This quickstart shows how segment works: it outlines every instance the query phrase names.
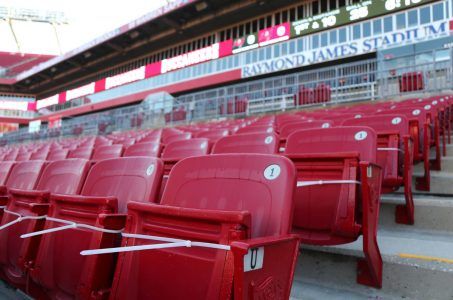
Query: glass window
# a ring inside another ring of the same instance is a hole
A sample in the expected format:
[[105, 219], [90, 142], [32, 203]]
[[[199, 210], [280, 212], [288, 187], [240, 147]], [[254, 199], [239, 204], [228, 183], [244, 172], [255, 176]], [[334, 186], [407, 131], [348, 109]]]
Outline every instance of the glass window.
[[338, 31], [336, 30], [334, 30], [330, 32], [330, 45], [336, 44], [337, 42], [337, 33]]
[[353, 39], [360, 39], [361, 37], [361, 33], [360, 24], [356, 25], [354, 25], [353, 28]]
[[393, 30], [393, 17], [391, 16], [384, 18], [384, 33], [389, 32]]
[[339, 31], [339, 42], [341, 43], [345, 42], [347, 37], [346, 36], [346, 28], [341, 28]]
[[365, 22], [367, 23], [363, 23], [363, 25], [361, 26], [363, 26], [362, 30], [363, 34], [363, 37], [367, 37], [371, 36], [371, 23], [369, 22]]
[[312, 49], [320, 48], [319, 47], [319, 35], [313, 35], [312, 38]]
[[264, 50], [263, 48], [259, 50], [259, 60], [262, 61], [264, 60], [265, 54], [265, 48]]
[[289, 45], [289, 52], [290, 54], [294, 54], [296, 51], [296, 40], [295, 42], [294, 40], [290, 42]]
[[266, 50], [266, 59], [271, 59], [272, 57], [272, 47], [267, 47]]
[[282, 49], [282, 53], [281, 55], [283, 56], [288, 54], [288, 43], [282, 43], [281, 45]]
[[376, 34], [381, 34], [382, 32], [382, 20], [380, 19], [373, 21], [373, 32], [376, 36]]
[[323, 33], [321, 36], [321, 47], [323, 47], [327, 46], [328, 42], [328, 33]]
[[420, 9], [420, 24], [424, 24], [429, 23], [431, 22], [430, 11], [430, 7], [425, 7]]
[[396, 25], [397, 29], [402, 29], [406, 27], [406, 15], [405, 13], [401, 13], [401, 14], [396, 15]]
[[440, 4], [433, 5], [433, 21], [437, 21], [445, 19], [444, 18], [444, 7], [443, 3], [438, 3]]
[[413, 10], [408, 12], [408, 25], [411, 26], [417, 26], [418, 24], [418, 10]]
[[274, 46], [274, 57], [276, 57], [280, 56], [280, 46], [281, 45], [277, 44], [275, 45]]
[[303, 39], [301, 38], [300, 37], [297, 41], [297, 50], [298, 52], [302, 52], [303, 50]]

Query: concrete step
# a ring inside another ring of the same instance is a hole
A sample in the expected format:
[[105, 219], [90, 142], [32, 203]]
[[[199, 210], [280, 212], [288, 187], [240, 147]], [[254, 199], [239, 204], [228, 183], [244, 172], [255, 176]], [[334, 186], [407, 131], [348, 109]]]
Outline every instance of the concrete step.
[[378, 240], [384, 262], [383, 277], [383, 288], [379, 290], [356, 284], [356, 258], [363, 257], [361, 237], [355, 243], [337, 246], [325, 247], [303, 246], [296, 270], [292, 293], [293, 299], [445, 299], [453, 300], [453, 234], [415, 230], [379, 229]]
[[381, 228], [394, 228], [404, 230], [408, 229], [433, 230], [453, 233], [453, 196], [449, 197], [439, 197], [427, 195], [414, 195], [415, 213], [415, 224], [411, 226], [403, 225], [395, 223], [395, 209], [396, 205], [405, 203], [405, 199], [403, 194], [390, 194], [381, 196], [381, 206], [379, 219]]
[[[453, 195], [453, 172], [443, 171], [431, 171], [430, 176], [431, 174], [431, 188], [429, 192], [421, 192], [415, 190], [415, 181], [413, 184], [414, 189], [414, 193], [419, 194], [436, 194], [449, 195]], [[423, 172], [413, 172], [414, 178], [417, 176], [423, 177]], [[400, 192], [403, 190], [401, 189], [398, 191]]]

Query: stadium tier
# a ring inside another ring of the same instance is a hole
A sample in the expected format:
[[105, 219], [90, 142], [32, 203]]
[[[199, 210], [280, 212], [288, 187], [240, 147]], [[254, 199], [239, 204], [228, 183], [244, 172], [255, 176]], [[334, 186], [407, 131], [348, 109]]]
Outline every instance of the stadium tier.
[[[430, 190], [430, 170], [438, 170], [450, 140], [453, 121], [453, 96], [432, 97], [305, 111], [146, 130], [135, 130], [102, 136], [90, 136], [2, 147], [0, 164], [3, 204], [0, 233], [2, 280], [38, 299], [62, 297], [88, 299], [93, 295], [115, 299], [225, 299], [259, 299], [270, 293], [272, 299], [287, 299], [301, 285], [293, 281], [300, 246], [334, 246], [358, 241], [362, 244], [363, 258], [357, 258], [357, 283], [381, 289], [385, 272], [378, 234], [380, 196], [402, 189], [403, 201], [394, 208], [394, 222], [409, 225], [417, 221], [412, 189], [413, 166], [421, 165], [426, 175], [417, 179], [417, 188]], [[297, 264], [298, 272], [305, 273], [304, 268]]]
[[0, 138], [0, 299], [297, 299], [452, 299], [453, 291], [453, 155], [451, 142], [453, 121], [453, 0], [238, 1], [186, 0], [167, 2], [165, 6], [65, 54], [41, 61], [41, 56], [5, 54], [5, 71], [0, 77], [0, 129], [6, 129]]

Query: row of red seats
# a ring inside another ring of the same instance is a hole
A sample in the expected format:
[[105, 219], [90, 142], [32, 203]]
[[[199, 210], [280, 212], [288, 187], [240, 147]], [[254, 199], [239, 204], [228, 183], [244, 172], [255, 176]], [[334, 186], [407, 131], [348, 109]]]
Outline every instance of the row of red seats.
[[[352, 241], [363, 235], [365, 259], [359, 262], [359, 282], [375, 286], [381, 286], [382, 264], [376, 240], [380, 187], [393, 189], [400, 185], [410, 185], [407, 181], [407, 170], [416, 159], [410, 157], [411, 141], [406, 130], [410, 123], [404, 115], [394, 114], [389, 117], [389, 113], [405, 103], [416, 111], [421, 104], [429, 117], [423, 121], [428, 125], [424, 131], [436, 133], [436, 120], [445, 124], [437, 127], [437, 135], [443, 130], [443, 137], [451, 124], [451, 103], [449, 97], [436, 99], [415, 100], [394, 104], [382, 104], [352, 108], [347, 112], [340, 112], [336, 115], [331, 111], [327, 117], [320, 118], [323, 112], [312, 113], [309, 119], [306, 113], [266, 117], [243, 121], [248, 126], [238, 128], [235, 124], [228, 124], [228, 132], [237, 134], [222, 138], [213, 146], [213, 153], [231, 152], [248, 153], [246, 152], [276, 153], [280, 150], [293, 161], [297, 170], [297, 182], [292, 232], [296, 234], [303, 243], [325, 245], [343, 243]], [[160, 142], [167, 142], [167, 147], [176, 142], [168, 138], [177, 135], [184, 136], [183, 140], [192, 136], [179, 130], [201, 129], [191, 126], [158, 133], [148, 133], [139, 138], [139, 142], [148, 140], [157, 134]], [[201, 199], [210, 182], [205, 176], [217, 174], [210, 169], [199, 170], [204, 164], [193, 164], [188, 172], [197, 172], [191, 177], [204, 182], [205, 186], [194, 189], [195, 199]], [[255, 189], [241, 188], [224, 183], [228, 194], [232, 197], [239, 197], [238, 192], [244, 193], [252, 200], [256, 194]], [[400, 222], [409, 223], [413, 210], [409, 202], [404, 206], [399, 206], [397, 213]], [[271, 181], [273, 176], [280, 176], [281, 170], [270, 164], [263, 171], [264, 178]], [[131, 265], [134, 260], [140, 259], [140, 254], [133, 252], [125, 267], [131, 272]], [[436, 147], [436, 138], [424, 138], [424, 145]], [[310, 123], [316, 122], [321, 129], [307, 130]], [[368, 111], [381, 114], [379, 118], [366, 116]], [[172, 179], [174, 167], [169, 177], [162, 200]], [[426, 106], [443, 107], [435, 110], [438, 114], [433, 119], [434, 111]], [[373, 127], [354, 127], [358, 121]], [[282, 144], [276, 134], [285, 135], [286, 142]], [[116, 143], [127, 139], [111, 137]], [[223, 199], [219, 189], [214, 198]], [[343, 124], [354, 126], [326, 128]], [[381, 184], [380, 166], [384, 175], [384, 180]], [[245, 178], [249, 178], [249, 172], [242, 170]], [[254, 130], [258, 134], [240, 134]], [[285, 126], [294, 127], [294, 132], [290, 132]], [[224, 126], [227, 124], [215, 124], [208, 127]], [[129, 243], [140, 242], [133, 238]], [[417, 137], [412, 130], [411, 137]], [[312, 119], [321, 119], [321, 123]]]
[[[371, 163], [376, 161], [376, 134], [368, 127], [347, 127], [296, 132], [288, 140], [286, 154], [295, 164], [281, 156], [244, 154], [245, 150], [237, 150], [243, 154], [216, 155], [188, 158], [177, 164], [172, 170], [160, 205], [134, 203], [129, 201], [153, 202], [157, 195], [159, 179], [163, 172], [163, 164], [156, 158], [134, 157], [100, 161], [91, 170], [79, 196], [68, 196], [79, 180], [73, 177], [86, 172], [88, 162], [81, 160], [66, 160], [51, 163], [46, 170], [52, 174], [43, 175], [36, 192], [16, 190], [7, 183], [9, 199], [2, 222], [2, 227], [17, 219], [18, 215], [35, 218], [8, 227], [4, 245], [15, 249], [14, 253], [25, 253], [30, 256], [4, 260], [10, 262], [18, 261], [20, 265], [7, 266], [7, 279], [17, 285], [28, 283], [29, 293], [43, 293], [54, 298], [78, 296], [84, 298], [94, 294], [109, 292], [106, 279], [114, 267], [111, 256], [105, 254], [86, 259], [77, 253], [85, 249], [113, 247], [116, 241], [106, 230], [118, 230], [127, 222], [122, 246], [135, 246], [150, 242], [134, 235], [159, 235], [179, 239], [194, 238], [198, 241], [230, 244], [232, 257], [223, 251], [207, 249], [130, 252], [120, 253], [110, 297], [121, 299], [127, 296], [168, 298], [185, 296], [190, 299], [209, 298], [221, 298], [234, 292], [236, 298], [244, 298], [251, 294], [258, 297], [269, 288], [276, 289], [284, 298], [288, 298], [298, 249], [298, 240], [319, 244], [353, 241], [364, 230], [367, 237], [376, 235], [377, 220], [362, 226], [361, 220], [374, 217], [368, 212], [376, 209], [380, 186], [380, 170]], [[330, 214], [338, 210], [327, 205], [346, 200], [345, 205], [350, 206], [351, 196], [362, 203], [365, 215], [346, 209], [343, 222], [343, 230], [333, 231], [326, 223], [320, 224], [306, 208], [322, 199], [326, 204], [319, 212]], [[363, 283], [379, 286], [382, 267], [376, 241], [364, 238], [372, 254], [359, 264], [363, 271], [358, 279]], [[59, 222], [57, 218], [69, 223], [68, 231], [55, 231], [20, 242], [20, 235], [45, 228], [54, 229]], [[326, 156], [324, 148], [333, 138], [345, 145], [343, 158], [336, 152]], [[312, 168], [315, 163], [331, 165], [332, 169], [314, 175]], [[24, 169], [24, 164], [37, 164], [41, 170], [45, 162], [20, 162], [13, 170]], [[218, 152], [228, 151], [228, 142], [214, 145]], [[190, 284], [192, 293], [174, 287]], [[340, 192], [345, 184], [351, 191], [344, 197]], [[172, 270], [175, 265], [188, 267], [178, 271], [178, 277]], [[127, 204], [128, 217], [107, 214], [117, 212], [126, 212]], [[55, 195], [54, 187], [65, 190], [65, 195]], [[357, 140], [356, 135], [365, 132], [369, 137]], [[357, 236], [346, 234], [348, 228], [354, 228]], [[332, 199], [326, 199], [325, 188], [329, 189]], [[99, 227], [105, 231], [93, 230], [85, 225]], [[299, 240], [290, 235], [291, 225]], [[27, 210], [23, 204], [26, 197], [30, 205]], [[213, 222], [219, 222], [218, 231], [214, 231]], [[250, 135], [239, 135], [235, 137], [243, 140]], [[232, 281], [227, 278], [233, 265]], [[140, 270], [139, 278], [129, 279]], [[219, 264], [230, 259], [232, 264]], [[248, 241], [247, 236], [260, 239]], [[83, 162], [85, 167], [72, 165]], [[12, 174], [13, 181], [21, 176]], [[45, 214], [47, 219], [35, 219]], [[264, 284], [264, 290], [254, 288]], [[32, 279], [26, 283], [26, 274]], [[355, 188], [360, 180], [360, 190]], [[118, 203], [110, 196], [117, 196]], [[4, 249], [8, 255], [14, 252]], [[295, 220], [291, 222], [294, 209]], [[296, 207], [291, 203], [296, 198]], [[200, 274], [194, 277], [193, 270]], [[247, 266], [248, 258], [253, 262]], [[272, 263], [278, 258], [279, 264]], [[206, 285], [208, 278], [212, 284]]]

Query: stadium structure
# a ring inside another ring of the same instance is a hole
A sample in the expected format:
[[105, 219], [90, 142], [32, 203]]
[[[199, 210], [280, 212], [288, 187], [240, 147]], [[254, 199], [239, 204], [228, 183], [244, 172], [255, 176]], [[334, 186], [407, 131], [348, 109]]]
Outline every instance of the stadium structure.
[[[327, 1], [251, 0], [175, 0], [74, 50], [60, 54], [58, 28], [67, 21], [57, 13], [43, 15], [25, 11], [0, 11], [0, 33], [10, 36], [12, 48], [0, 55], [0, 129], [4, 132], [0, 140], [0, 264], [1, 294], [8, 298], [66, 299], [453, 299], [453, 278], [453, 149], [451, 142], [453, 119], [453, 0], [331, 0]], [[40, 22], [49, 32], [49, 43], [57, 52], [32, 53], [17, 39], [29, 21]]]

